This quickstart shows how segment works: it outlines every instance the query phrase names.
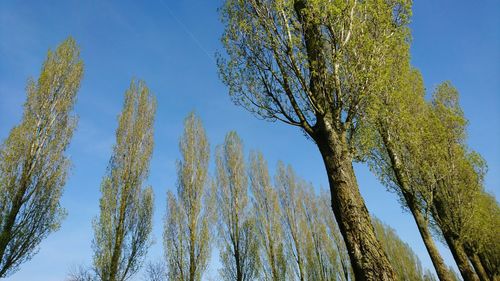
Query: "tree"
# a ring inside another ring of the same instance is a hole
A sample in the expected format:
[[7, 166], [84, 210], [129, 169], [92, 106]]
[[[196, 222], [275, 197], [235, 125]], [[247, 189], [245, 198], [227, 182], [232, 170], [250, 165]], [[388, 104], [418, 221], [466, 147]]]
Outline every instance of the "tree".
[[266, 161], [261, 153], [252, 153], [250, 157], [250, 164], [249, 175], [252, 194], [252, 204], [255, 214], [257, 237], [259, 241], [261, 255], [261, 275], [265, 280], [272, 281], [282, 281], [286, 280], [288, 263], [284, 253], [283, 240], [283, 230], [281, 224], [281, 211], [276, 190], [272, 186]]
[[301, 281], [305, 281], [307, 277], [306, 256], [306, 252], [308, 233], [304, 231], [305, 226], [304, 207], [301, 200], [305, 195], [303, 184], [296, 176], [291, 166], [286, 167], [282, 162], [278, 162], [277, 171], [275, 177], [275, 184], [278, 193], [281, 211], [282, 222], [284, 233], [283, 242], [285, 246], [286, 253], [288, 258], [294, 261], [294, 264], [292, 265], [294, 276]]
[[151, 243], [150, 235], [152, 228], [153, 202], [153, 192], [151, 187], [143, 188], [143, 182], [148, 177], [149, 165], [153, 148], [153, 126], [156, 107], [155, 101], [146, 85], [143, 81], [136, 82], [132, 81], [130, 87], [126, 92], [124, 106], [119, 118], [119, 124], [116, 133], [116, 143], [113, 148], [113, 152], [101, 185], [100, 214], [93, 222], [94, 232], [93, 248], [94, 252], [94, 269], [99, 279], [109, 281], [123, 281], [135, 274], [141, 265]]
[[31, 259], [36, 253], [40, 242], [51, 233], [59, 229], [61, 222], [66, 213], [59, 203], [67, 177], [70, 161], [64, 154], [68, 146], [78, 120], [72, 113], [83, 72], [83, 63], [79, 55], [79, 49], [72, 38], [68, 38], [53, 51], [49, 51], [41, 70], [38, 81], [29, 80], [26, 90], [27, 96], [21, 123], [12, 129], [8, 137], [0, 147], [0, 277], [6, 277], [18, 270], [21, 264]]
[[303, 206], [305, 223], [304, 221], [301, 232], [307, 234], [306, 250], [307, 280], [318, 280], [322, 281], [333, 280], [340, 280], [345, 281], [349, 280], [352, 275], [348, 255], [337, 224], [329, 206], [329, 194], [323, 191], [318, 197], [314, 191], [312, 185], [306, 185], [304, 194], [301, 198], [301, 202]]
[[226, 0], [221, 12], [225, 30], [222, 40], [229, 58], [219, 57], [219, 67], [222, 80], [229, 88], [229, 92], [235, 102], [264, 119], [277, 120], [299, 127], [316, 143], [323, 158], [330, 185], [332, 208], [347, 246], [356, 278], [360, 280], [394, 280], [394, 273], [374, 233], [369, 214], [359, 190], [352, 165], [354, 148], [353, 141], [367, 98], [375, 94], [380, 86], [390, 82], [386, 74], [391, 61], [401, 45], [407, 45], [409, 34], [407, 24], [409, 20], [411, 1], [402, 0], [388, 1], [318, 1], [306, 0], [286, 1], [274, 0], [260, 1]]
[[177, 197], [170, 191], [167, 195], [167, 210], [165, 221], [163, 238], [168, 271], [168, 280], [193, 281], [199, 281], [207, 265], [210, 249], [211, 239], [209, 225], [212, 219], [209, 189], [208, 171], [209, 155], [209, 144], [202, 123], [194, 114], [189, 114], [184, 123], [184, 133], [179, 143], [182, 159], [177, 165], [178, 172]]
[[336, 253], [338, 256], [336, 260], [339, 265], [335, 266], [337, 270], [336, 271], [336, 275], [338, 276], [338, 280], [344, 281], [353, 280], [353, 273], [349, 258], [349, 255], [345, 244], [341, 237], [341, 233], [339, 229], [338, 224], [330, 210], [330, 206], [329, 202], [331, 202], [329, 193], [325, 191], [322, 191], [318, 199], [319, 210], [321, 214], [320, 217], [322, 222], [325, 224], [331, 241], [326, 241], [326, 243], [334, 243], [336, 248]]
[[255, 226], [256, 222], [255, 218], [251, 215], [248, 202], [248, 179], [243, 152], [243, 148], [242, 141], [234, 131], [227, 134], [223, 145], [217, 148], [216, 157], [216, 166], [217, 200], [219, 224], [218, 225], [222, 248], [220, 252], [221, 261], [223, 266], [221, 270], [222, 276], [225, 280], [231, 280], [242, 281], [253, 280], [257, 274], [257, 269], [259, 262], [259, 252]]
[[494, 196], [484, 192], [479, 195], [477, 206], [474, 210], [472, 221], [473, 223], [468, 230], [467, 240], [464, 247], [470, 260], [479, 276], [482, 280], [497, 280], [500, 276], [500, 247], [497, 241], [498, 232], [500, 228], [500, 208]]
[[376, 234], [381, 242], [388, 257], [396, 272], [397, 280], [426, 280], [425, 274], [422, 268], [420, 260], [410, 247], [410, 246], [400, 239], [395, 230], [378, 219], [374, 217], [373, 221]]
[[433, 199], [434, 176], [430, 175], [433, 167], [423, 156], [427, 150], [434, 151], [438, 146], [429, 148], [428, 144], [432, 135], [432, 129], [430, 124], [428, 106], [424, 98], [425, 90], [420, 73], [410, 67], [408, 52], [401, 52], [401, 59], [394, 61], [394, 65], [391, 69], [392, 82], [385, 85], [377, 96], [371, 99], [370, 105], [366, 110], [362, 128], [358, 132], [358, 138], [360, 157], [366, 161], [370, 168], [387, 188], [397, 194], [403, 207], [411, 213], [440, 280], [452, 280], [450, 273], [434, 242], [429, 226], [429, 215], [425, 204]]
[[145, 278], [144, 276], [145, 281], [166, 281], [168, 276], [166, 270], [166, 266], [162, 260], [154, 262], [150, 262], [146, 265], [145, 272]]
[[486, 169], [484, 160], [476, 153], [468, 149], [465, 143], [467, 122], [460, 107], [458, 100], [458, 91], [448, 83], [443, 83], [436, 89], [430, 106], [433, 123], [433, 142], [428, 143], [438, 148], [431, 154], [424, 155], [435, 169], [433, 175], [437, 180], [431, 207], [432, 214], [434, 221], [451, 251], [464, 280], [480, 280], [468, 259], [464, 247], [468, 230], [473, 224], [473, 217], [474, 211], [478, 206], [478, 200], [483, 188], [483, 180]]
[[66, 277], [65, 281], [92, 281], [96, 280], [94, 275], [91, 273], [93, 273], [90, 269], [83, 265], [78, 265], [80, 266], [75, 266], [69, 273], [67, 279]]

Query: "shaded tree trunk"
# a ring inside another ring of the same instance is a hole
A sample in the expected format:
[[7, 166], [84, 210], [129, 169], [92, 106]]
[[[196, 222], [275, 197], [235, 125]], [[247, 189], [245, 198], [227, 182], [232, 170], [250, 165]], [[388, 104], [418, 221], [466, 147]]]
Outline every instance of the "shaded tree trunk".
[[464, 249], [462, 245], [456, 241], [456, 239], [452, 237], [453, 236], [448, 234], [442, 233], [452, 254], [462, 276], [465, 281], [479, 281], [479, 278], [470, 264]]
[[428, 225], [423, 215], [419, 208], [415, 208], [414, 204], [410, 203], [408, 205], [412, 213], [425, 246], [428, 252], [434, 267], [439, 278], [442, 281], [446, 280], [449, 281], [453, 280], [451, 277], [446, 265], [443, 260], [435, 244], [431, 234], [429, 230]]
[[464, 246], [465, 251], [469, 259], [472, 264], [475, 271], [481, 281], [488, 281], [493, 280], [488, 277], [488, 275], [485, 269], [482, 264], [477, 253], [468, 247]]
[[493, 280], [497, 280], [499, 277], [498, 271], [497, 271], [490, 261], [486, 258], [484, 254], [480, 253], [477, 254], [482, 266], [490, 279]]
[[406, 204], [412, 214], [422, 239], [438, 276], [441, 281], [451, 281], [453, 280], [449, 271], [436, 246], [429, 230], [428, 223], [417, 202], [414, 194], [410, 192], [411, 188], [407, 180], [404, 175], [403, 169], [403, 165], [394, 148], [393, 142], [388, 132], [382, 128], [378, 131], [380, 131], [384, 144], [390, 159], [392, 168], [397, 182], [403, 196]]
[[317, 144], [321, 153], [327, 172], [329, 181], [332, 204], [332, 209], [339, 225], [339, 227], [347, 247], [355, 277], [357, 281], [368, 280], [375, 280], [380, 281], [395, 280], [395, 274], [378, 240], [376, 239], [370, 216], [359, 190], [352, 165], [352, 159], [348, 149], [348, 145], [346, 141], [345, 133], [339, 136], [329, 124], [323, 121], [318, 121], [316, 130], [313, 138]]

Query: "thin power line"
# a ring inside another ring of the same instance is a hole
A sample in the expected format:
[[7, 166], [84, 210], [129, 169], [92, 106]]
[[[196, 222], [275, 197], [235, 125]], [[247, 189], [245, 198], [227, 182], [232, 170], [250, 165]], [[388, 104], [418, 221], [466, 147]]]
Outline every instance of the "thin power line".
[[160, 3], [164, 5], [170, 15], [181, 27], [189, 36], [194, 42], [197, 46], [206, 56], [210, 58], [211, 61], [215, 63], [213, 56], [211, 56], [204, 46], [202, 44], [190, 30], [173, 12], [169, 6], [162, 0], [160, 0]]

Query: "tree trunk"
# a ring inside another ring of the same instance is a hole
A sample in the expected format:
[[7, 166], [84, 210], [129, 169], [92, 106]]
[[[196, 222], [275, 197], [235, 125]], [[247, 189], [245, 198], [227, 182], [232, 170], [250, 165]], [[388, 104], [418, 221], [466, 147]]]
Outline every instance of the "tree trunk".
[[485, 270], [476, 252], [475, 252], [471, 249], [465, 246], [464, 247], [465, 251], [469, 259], [472, 264], [475, 271], [481, 281], [489, 281], [491, 280]]
[[441, 281], [451, 281], [453, 280], [435, 244], [429, 229], [428, 223], [423, 214], [416, 200], [415, 195], [411, 192], [411, 188], [407, 179], [404, 174], [403, 163], [401, 163], [401, 159], [394, 148], [394, 142], [385, 127], [381, 126], [379, 130], [391, 162], [391, 166], [395, 176], [398, 185], [404, 198], [406, 204], [412, 214], [422, 239], [438, 276]]
[[492, 264], [485, 256], [484, 253], [479, 252], [477, 255], [480, 261], [482, 266], [490, 279], [493, 280], [500, 280], [500, 276], [498, 273], [497, 267]]
[[395, 280], [395, 274], [378, 240], [376, 239], [370, 216], [359, 190], [352, 165], [352, 159], [349, 153], [345, 135], [339, 136], [328, 124], [317, 122], [324, 127], [317, 128], [316, 132], [313, 137], [319, 148], [327, 171], [331, 194], [332, 208], [348, 250], [354, 274], [357, 281], [371, 280], [378, 281]]
[[429, 230], [428, 225], [423, 215], [420, 210], [414, 206], [410, 207], [411, 204], [408, 204], [409, 208], [412, 213], [425, 246], [428, 252], [435, 269], [438, 276], [441, 281], [449, 281], [453, 280], [448, 269], [441, 256], [436, 246]]
[[443, 233], [443, 235], [447, 243], [461, 274], [464, 281], [480, 281], [477, 275], [469, 262], [463, 246], [459, 243], [450, 235]]

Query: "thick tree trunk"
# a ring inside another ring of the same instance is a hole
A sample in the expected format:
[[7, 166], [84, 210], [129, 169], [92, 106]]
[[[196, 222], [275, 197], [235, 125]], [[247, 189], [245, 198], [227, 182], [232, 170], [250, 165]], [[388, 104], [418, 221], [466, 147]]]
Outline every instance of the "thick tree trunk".
[[345, 136], [338, 136], [328, 125], [324, 124], [324, 128], [317, 128], [316, 133], [313, 137], [317, 144], [322, 155], [327, 172], [330, 186], [332, 208], [347, 247], [356, 281], [372, 280], [376, 281], [395, 280], [395, 274], [378, 240], [376, 239], [370, 216], [359, 190], [352, 165], [352, 160], [348, 150], [348, 146], [345, 140]]
[[462, 245], [459, 243], [450, 235], [443, 233], [443, 235], [447, 243], [461, 274], [464, 281], [479, 281], [479, 278], [470, 264], [464, 249]]

